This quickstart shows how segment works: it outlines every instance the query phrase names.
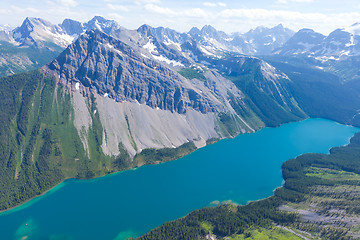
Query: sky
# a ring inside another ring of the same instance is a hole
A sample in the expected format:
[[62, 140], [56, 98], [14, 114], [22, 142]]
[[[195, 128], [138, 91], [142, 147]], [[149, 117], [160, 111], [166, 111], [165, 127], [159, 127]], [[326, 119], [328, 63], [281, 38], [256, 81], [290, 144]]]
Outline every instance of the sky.
[[39, 17], [47, 20], [54, 24], [60, 23], [66, 18], [85, 22], [96, 16], [100, 16], [117, 21], [120, 25], [129, 29], [135, 29], [144, 24], [148, 24], [154, 27], [162, 26], [171, 28], [181, 32], [187, 32], [194, 26], [200, 28], [205, 25], [211, 25], [217, 29], [228, 33], [237, 32], [245, 32], [258, 26], [272, 27], [281, 23], [286, 27], [296, 31], [303, 28], [311, 28], [326, 35], [337, 28], [349, 26], [360, 21], [360, 0], [354, 0], [227, 0], [216, 1], [208, 0], [102, 0], [90, 0], [0, 0], [0, 25], [8, 24], [13, 27], [19, 26], [26, 17]]

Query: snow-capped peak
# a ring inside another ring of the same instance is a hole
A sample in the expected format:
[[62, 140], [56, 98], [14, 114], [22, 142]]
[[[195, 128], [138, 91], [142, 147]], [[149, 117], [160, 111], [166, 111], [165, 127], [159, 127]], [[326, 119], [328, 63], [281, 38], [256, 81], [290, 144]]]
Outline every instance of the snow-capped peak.
[[348, 32], [353, 35], [360, 35], [360, 23], [356, 23], [348, 27], [343, 28], [342, 30]]

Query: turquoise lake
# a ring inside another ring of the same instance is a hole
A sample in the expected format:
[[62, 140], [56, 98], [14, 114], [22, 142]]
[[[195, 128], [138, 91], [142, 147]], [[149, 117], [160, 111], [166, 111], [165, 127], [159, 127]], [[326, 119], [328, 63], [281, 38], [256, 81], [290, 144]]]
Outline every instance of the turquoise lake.
[[53, 240], [66, 239], [121, 239], [138, 236], [168, 221], [181, 217], [198, 208], [209, 206], [215, 201], [221, 202], [230, 200], [240, 204], [245, 204], [249, 201], [261, 199], [272, 195], [274, 189], [282, 185], [281, 164], [286, 160], [308, 152], [327, 153], [331, 147], [347, 144], [349, 140], [360, 129], [338, 124], [332, 121], [321, 119], [309, 119], [301, 122], [286, 124], [276, 128], [266, 128], [254, 133], [240, 135], [233, 139], [227, 139], [200, 149], [189, 155], [178, 160], [162, 164], [142, 167], [92, 180], [68, 180], [46, 194], [12, 210], [0, 214], [0, 239], [49, 239]]

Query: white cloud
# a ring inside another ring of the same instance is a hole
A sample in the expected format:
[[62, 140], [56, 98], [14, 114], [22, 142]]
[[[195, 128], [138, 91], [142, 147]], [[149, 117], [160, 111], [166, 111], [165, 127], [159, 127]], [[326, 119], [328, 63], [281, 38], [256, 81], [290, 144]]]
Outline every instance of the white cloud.
[[158, 4], [162, 2], [159, 0], [134, 0], [131, 2], [133, 2], [138, 5], [147, 4]]
[[148, 11], [153, 13], [165, 15], [176, 15], [178, 14], [174, 11], [168, 8], [157, 6], [159, 5], [151, 4], [146, 4], [144, 8]]
[[333, 14], [311, 13], [303, 13], [295, 11], [276, 10], [258, 9], [225, 9], [218, 14], [215, 18], [221, 21], [217, 24], [227, 23], [229, 28], [233, 28], [233, 31], [239, 31], [237, 27], [244, 25], [253, 28], [260, 25], [274, 26], [275, 25], [281, 23], [290, 28], [296, 30], [303, 28], [311, 28], [326, 34], [335, 29], [344, 26], [350, 25], [356, 19], [360, 19], [360, 13], [358, 12]]
[[286, 4], [290, 2], [301, 3], [307, 3], [315, 1], [313, 0], [278, 0], [275, 2], [282, 4]]
[[153, 4], [149, 4], [145, 5], [145, 10], [150, 11], [148, 12], [164, 15], [166, 15], [170, 17], [180, 17], [201, 18], [205, 18], [209, 15], [203, 9], [197, 8], [192, 8], [180, 11], [176, 11], [169, 8], [163, 7]]
[[112, 10], [122, 11], [126, 12], [129, 11], [128, 7], [124, 6], [124, 5], [108, 4], [107, 3], [107, 7]]
[[78, 3], [74, 0], [57, 0], [57, 2], [63, 6], [68, 7], [74, 7], [78, 6]]
[[110, 13], [106, 15], [109, 17], [109, 18], [119, 22], [120, 20], [121, 22], [124, 18], [124, 17], [116, 13]]
[[267, 19], [269, 20], [278, 19], [290, 21], [294, 20], [321, 21], [326, 20], [326, 15], [318, 13], [302, 13], [294, 11], [275, 10], [259, 9], [225, 9], [219, 13], [219, 16], [223, 18], [242, 19], [255, 20], [262, 21]]
[[182, 15], [189, 17], [203, 18], [207, 18], [208, 14], [203, 9], [197, 8], [191, 8], [193, 9], [189, 9], [185, 11], [180, 11], [179, 14]]
[[216, 3], [214, 2], [205, 2], [202, 4], [206, 7], [226, 7], [227, 5], [225, 3], [221, 2]]
[[17, 14], [30, 13], [38, 13], [39, 11], [37, 9], [29, 7], [27, 8], [23, 8], [12, 5], [13, 6], [10, 6], [11, 11], [9, 11]]
[[208, 2], [204, 2], [203, 5], [207, 7], [216, 7], [217, 5], [217, 3]]

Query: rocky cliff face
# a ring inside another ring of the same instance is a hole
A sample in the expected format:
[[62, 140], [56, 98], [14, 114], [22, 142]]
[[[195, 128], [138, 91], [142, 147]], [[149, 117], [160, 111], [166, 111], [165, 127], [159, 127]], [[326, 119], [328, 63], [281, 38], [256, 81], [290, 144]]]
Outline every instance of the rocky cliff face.
[[[105, 154], [117, 156], [120, 152], [119, 147], [120, 142], [132, 156], [146, 148], [177, 147], [192, 140], [199, 147], [205, 145], [208, 139], [217, 138], [242, 132], [252, 131], [261, 127], [261, 121], [246, 123], [247, 119], [240, 117], [229, 102], [231, 98], [241, 105], [245, 106], [242, 92], [229, 80], [222, 77], [217, 73], [207, 70], [205, 79], [186, 78], [160, 62], [150, 58], [141, 53], [140, 49], [132, 47], [98, 30], [92, 30], [82, 35], [76, 42], [72, 44], [57, 58], [45, 68], [57, 77], [59, 82], [63, 82], [71, 91], [73, 105], [75, 110], [74, 122], [85, 148], [89, 152], [88, 133], [92, 125], [92, 116], [95, 110], [99, 115], [103, 131], [102, 135], [103, 141], [102, 148]], [[221, 112], [231, 115], [230, 121], [237, 126], [232, 133], [221, 130], [222, 123], [219, 123], [218, 117]], [[96, 109], [89, 110], [87, 104], [90, 94], [96, 98]]]
[[58, 72], [61, 78], [65, 78], [69, 81], [74, 82], [78, 82], [85, 87], [92, 89], [98, 94], [111, 98], [118, 102], [127, 101], [135, 101], [141, 104], [145, 104], [153, 108], [158, 108], [184, 114], [189, 107], [194, 109], [203, 113], [213, 112], [220, 107], [220, 103], [210, 94], [204, 93], [194, 87], [191, 82], [175, 72], [153, 60], [141, 56], [140, 52], [121, 42], [99, 31], [90, 31], [80, 37], [78, 41], [70, 46], [54, 61], [49, 65], [50, 69]]
[[[263, 127], [264, 123], [260, 116], [253, 111], [246, 101], [247, 96], [230, 80], [221, 76], [216, 70], [211, 70], [204, 66], [195, 66], [182, 70], [183, 77], [168, 64], [145, 55], [142, 47], [129, 45], [98, 30], [91, 30], [84, 34], [45, 68], [49, 71], [70, 90], [75, 113], [74, 122], [85, 149], [89, 152], [88, 134], [93, 124], [93, 115], [97, 112], [102, 128], [102, 149], [105, 154], [113, 156], [120, 154], [119, 143], [132, 157], [146, 148], [178, 147], [190, 141], [195, 142], [198, 147], [204, 146], [209, 139], [235, 135], [242, 132], [249, 132]], [[296, 120], [291, 116], [292, 108], [286, 108], [288, 101], [281, 102], [281, 98], [287, 98], [286, 85], [282, 86], [280, 79], [286, 79], [286, 75], [278, 73], [269, 65], [259, 60], [252, 58], [234, 58], [233, 71], [241, 71], [244, 64], [254, 66], [261, 70], [262, 78], [257, 78], [253, 81], [266, 95], [277, 100], [273, 103], [278, 105], [290, 114], [285, 121]], [[145, 40], [151, 35], [158, 41], [144, 25], [141, 34]], [[95, 98], [96, 108], [88, 109], [90, 95]], [[223, 60], [214, 66], [221, 70], [220, 66], [225, 64], [232, 65], [227, 61]], [[202, 72], [197, 75], [191, 76], [196, 71]], [[159, 48], [155, 46], [150, 53]]]

